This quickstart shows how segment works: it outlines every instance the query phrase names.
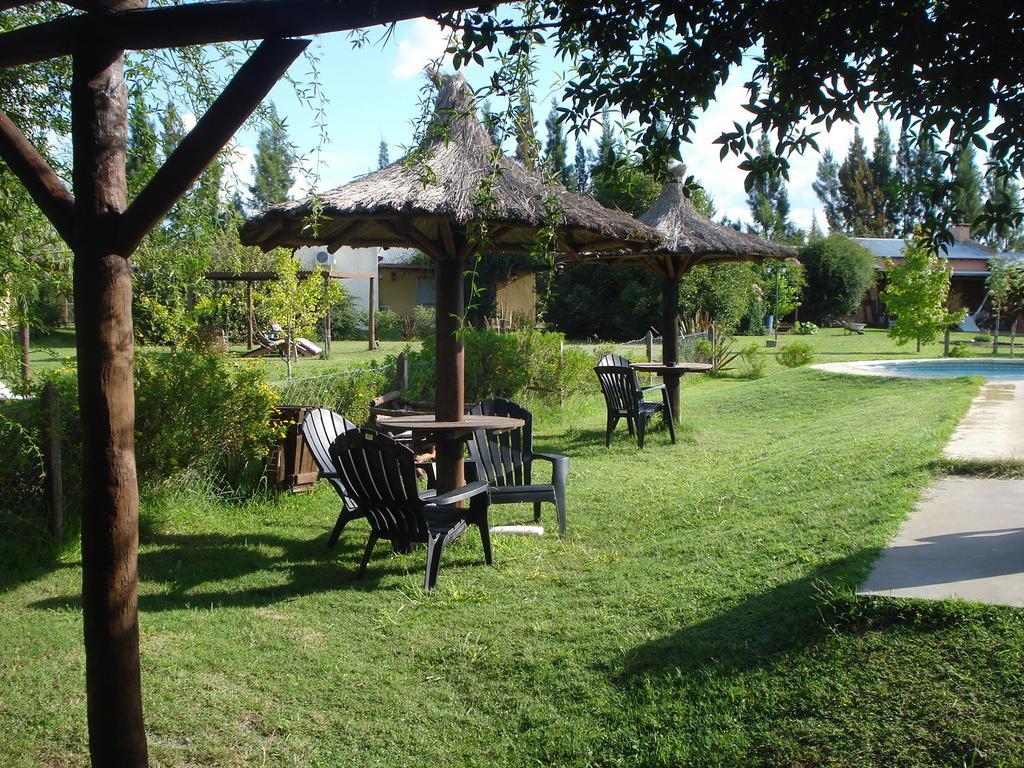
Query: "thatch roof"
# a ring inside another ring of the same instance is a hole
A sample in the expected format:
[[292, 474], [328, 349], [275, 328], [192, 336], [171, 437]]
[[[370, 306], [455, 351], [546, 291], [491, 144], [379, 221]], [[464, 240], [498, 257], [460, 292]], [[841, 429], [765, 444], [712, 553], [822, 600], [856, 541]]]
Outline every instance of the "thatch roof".
[[685, 166], [677, 163], [670, 168], [671, 177], [664, 185], [661, 193], [648, 211], [638, 218], [657, 232], [660, 244], [654, 249], [645, 249], [634, 254], [596, 254], [592, 260], [620, 264], [635, 264], [639, 262], [668, 277], [680, 276], [695, 266], [735, 261], [751, 261], [760, 262], [766, 259], [784, 259], [796, 256], [796, 250], [710, 221], [696, 210], [692, 201], [685, 193]]
[[[413, 246], [437, 256], [467, 248], [458, 242], [472, 222], [488, 221], [492, 242], [489, 251], [530, 251], [547, 219], [545, 201], [557, 201], [559, 234], [562, 246], [572, 251], [634, 247], [655, 240], [654, 232], [624, 212], [606, 209], [592, 199], [575, 195], [497, 152], [490, 137], [476, 117], [473, 93], [461, 75], [445, 78], [437, 99], [434, 116], [418, 153], [313, 198], [279, 204], [250, 219], [241, 230], [242, 242], [265, 248], [326, 244], [332, 248], [343, 246]], [[322, 213], [315, 232], [309, 222], [315, 207]], [[481, 190], [490, 187], [487, 205], [481, 199]]]

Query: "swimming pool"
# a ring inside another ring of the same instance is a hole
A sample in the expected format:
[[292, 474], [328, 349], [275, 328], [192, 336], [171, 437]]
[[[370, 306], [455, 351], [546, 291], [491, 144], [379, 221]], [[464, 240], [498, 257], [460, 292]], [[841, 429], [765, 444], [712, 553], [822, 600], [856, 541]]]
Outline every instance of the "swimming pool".
[[886, 360], [874, 360], [843, 363], [821, 364], [814, 367], [826, 370], [861, 375], [906, 377], [917, 378], [943, 378], [969, 376], [979, 376], [993, 380], [1024, 380], [1024, 359], [1016, 360], [1000, 360], [980, 358], [942, 358], [940, 359]]

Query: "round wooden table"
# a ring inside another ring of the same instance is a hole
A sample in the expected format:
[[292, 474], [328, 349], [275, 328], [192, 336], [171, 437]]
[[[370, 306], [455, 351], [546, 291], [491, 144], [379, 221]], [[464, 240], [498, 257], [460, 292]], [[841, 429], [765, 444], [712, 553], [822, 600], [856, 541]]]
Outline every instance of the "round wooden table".
[[673, 421], [679, 424], [680, 416], [679, 391], [679, 378], [688, 373], [697, 373], [704, 374], [710, 372], [714, 366], [706, 363], [672, 363], [650, 362], [636, 362], [631, 364], [635, 370], [648, 373], [653, 373], [665, 379]]
[[460, 486], [464, 482], [461, 447], [458, 452], [453, 449], [477, 430], [505, 431], [522, 427], [526, 424], [522, 419], [507, 417], [469, 414], [459, 421], [437, 421], [434, 413], [409, 416], [389, 417], [379, 416], [376, 421], [378, 428], [390, 432], [411, 432], [415, 441], [432, 443], [439, 446], [437, 454], [437, 479], [438, 493], [443, 494]]

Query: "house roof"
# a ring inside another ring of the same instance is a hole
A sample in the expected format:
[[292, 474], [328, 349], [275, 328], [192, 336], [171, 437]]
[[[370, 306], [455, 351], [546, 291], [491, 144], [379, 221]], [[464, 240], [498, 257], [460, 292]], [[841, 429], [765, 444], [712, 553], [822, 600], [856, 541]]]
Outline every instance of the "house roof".
[[[875, 258], [888, 259], [901, 258], [905, 242], [902, 238], [877, 238], [855, 237], [851, 239], [869, 250]], [[994, 254], [993, 250], [975, 241], [958, 241], [940, 251], [940, 256], [954, 260], [960, 259], [985, 260], [991, 258]]]

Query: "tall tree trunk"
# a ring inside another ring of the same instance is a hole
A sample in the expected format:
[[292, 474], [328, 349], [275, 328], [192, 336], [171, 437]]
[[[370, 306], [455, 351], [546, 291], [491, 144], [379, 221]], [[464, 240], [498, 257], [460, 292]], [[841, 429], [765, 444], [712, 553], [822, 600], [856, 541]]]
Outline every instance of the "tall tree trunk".
[[[138, 499], [134, 447], [133, 336], [130, 261], [115, 251], [114, 242], [126, 198], [125, 153], [127, 130], [127, 97], [123, 76], [123, 51], [103, 49], [99, 44], [74, 56], [71, 94], [74, 144], [74, 187], [77, 211], [74, 235], [74, 278], [79, 397], [83, 433], [82, 518], [83, 600], [89, 742], [92, 766], [146, 766], [148, 759], [142, 708], [137, 601]], [[116, 3], [117, 8], [133, 7], [139, 2]]]
[[27, 302], [22, 301], [22, 317], [19, 329], [21, 352], [22, 356], [21, 365], [21, 376], [23, 384], [27, 385], [31, 377], [31, 361], [30, 356], [31, 352], [30, 329], [27, 307]]

